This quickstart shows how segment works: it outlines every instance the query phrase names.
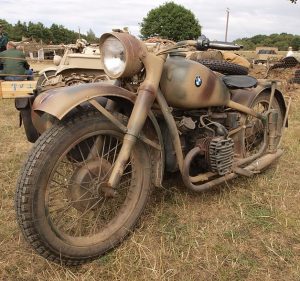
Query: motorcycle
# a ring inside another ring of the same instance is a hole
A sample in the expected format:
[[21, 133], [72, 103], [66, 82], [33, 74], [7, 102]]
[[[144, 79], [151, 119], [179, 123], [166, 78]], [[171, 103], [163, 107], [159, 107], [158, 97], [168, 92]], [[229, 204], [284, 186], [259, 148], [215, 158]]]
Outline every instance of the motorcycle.
[[216, 73], [199, 63], [185, 58], [185, 53], [192, 48], [198, 50], [217, 49], [232, 50], [240, 47], [227, 43], [210, 42], [207, 38], [201, 37], [197, 40], [182, 41], [170, 46], [158, 45], [150, 53], [144, 43], [128, 33], [114, 32], [102, 35], [100, 39], [101, 58], [106, 75], [115, 80], [114, 84], [104, 83], [93, 83], [49, 90], [35, 97], [33, 106], [34, 116], [33, 123], [42, 134], [34, 145], [23, 167], [17, 184], [16, 207], [18, 221], [25, 238], [40, 255], [54, 262], [75, 265], [95, 259], [118, 245], [134, 228], [147, 202], [152, 186], [161, 187], [165, 172], [180, 172], [185, 186], [192, 191], [201, 192], [239, 176], [250, 177], [265, 169], [283, 154], [280, 146], [288, 115], [289, 108], [275, 81], [258, 81], [252, 77], [243, 75], [224, 75]]

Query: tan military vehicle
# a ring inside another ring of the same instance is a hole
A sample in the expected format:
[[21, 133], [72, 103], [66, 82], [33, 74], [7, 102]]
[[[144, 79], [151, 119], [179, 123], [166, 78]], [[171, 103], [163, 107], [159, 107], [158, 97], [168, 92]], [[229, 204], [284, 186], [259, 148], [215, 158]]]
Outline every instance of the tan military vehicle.
[[253, 62], [255, 64], [271, 62], [275, 62], [280, 60], [281, 58], [282, 60], [282, 55], [278, 54], [278, 48], [274, 47], [257, 47], [256, 50], [256, 54], [254, 59]]
[[39, 74], [40, 76], [37, 83], [37, 87], [41, 87], [47, 89], [60, 86], [68, 86], [78, 84], [109, 80], [108, 76], [105, 73], [101, 64], [99, 47], [96, 45], [88, 45], [85, 39], [78, 39], [76, 44], [67, 45], [63, 57], [55, 55], [53, 59], [54, 66], [42, 70]]

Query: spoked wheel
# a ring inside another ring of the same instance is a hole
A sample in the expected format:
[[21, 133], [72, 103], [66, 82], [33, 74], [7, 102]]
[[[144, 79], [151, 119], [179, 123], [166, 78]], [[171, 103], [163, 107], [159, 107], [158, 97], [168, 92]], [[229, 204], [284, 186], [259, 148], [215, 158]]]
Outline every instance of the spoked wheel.
[[105, 82], [110, 80], [110, 79], [107, 75], [104, 74], [96, 76], [93, 80], [93, 82]]
[[65, 85], [68, 86], [78, 85], [88, 83], [88, 82], [80, 78], [69, 78], [65, 79]]
[[[246, 128], [244, 132], [244, 157], [248, 157], [258, 152], [262, 146], [264, 141], [264, 127], [260, 119], [248, 115], [245, 122]], [[263, 93], [256, 98], [253, 103], [251, 107], [253, 109], [257, 112], [262, 113], [266, 112], [268, 110], [270, 98], [270, 93]], [[272, 108], [278, 110], [277, 133], [279, 133], [282, 127], [283, 123], [283, 114], [281, 110], [280, 106], [276, 98], [274, 97]]]
[[48, 82], [50, 80], [54, 78], [55, 78], [56, 71], [54, 70], [49, 70], [51, 71], [47, 71], [42, 74], [39, 78], [37, 82], [36, 88], [37, 87], [42, 87], [46, 86], [46, 85]]
[[[55, 125], [38, 140], [30, 154], [24, 167], [17, 186], [16, 205], [19, 223], [25, 237], [37, 252], [46, 258], [55, 262], [75, 265], [96, 258], [117, 245], [134, 227], [146, 203], [150, 189], [150, 162], [148, 152], [144, 144], [139, 142], [135, 145], [120, 181], [118, 187], [113, 190], [105, 185], [116, 160], [122, 145], [123, 135], [112, 123], [104, 119], [97, 113], [78, 116], [70, 121]], [[120, 121], [124, 121], [121, 117]]]

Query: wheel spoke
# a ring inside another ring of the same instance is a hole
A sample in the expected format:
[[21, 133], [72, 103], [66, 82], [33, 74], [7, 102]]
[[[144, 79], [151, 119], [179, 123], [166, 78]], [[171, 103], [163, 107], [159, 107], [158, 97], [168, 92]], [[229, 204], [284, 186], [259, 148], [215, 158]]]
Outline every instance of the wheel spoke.
[[86, 208], [83, 213], [74, 220], [71, 225], [66, 228], [65, 231], [69, 230], [82, 218], [100, 202], [103, 198], [101, 198], [97, 201], [95, 202], [97, 203], [95, 203], [91, 206], [89, 208], [87, 204]]
[[95, 235], [101, 227], [103, 227], [115, 216], [119, 209], [123, 204], [131, 184], [133, 171], [131, 161], [126, 164], [124, 169], [124, 173], [121, 177], [117, 195], [112, 198], [106, 198], [99, 187], [100, 183], [107, 179], [113, 167], [122, 144], [122, 140], [111, 135], [96, 135], [80, 142], [73, 146], [72, 148], [60, 162], [53, 174], [49, 187], [48, 202], [49, 215], [56, 229], [72, 236], [79, 237]]
[[90, 151], [87, 157], [87, 160], [93, 159], [94, 158], [98, 158], [96, 157], [100, 158], [99, 155], [99, 149], [102, 148], [103, 150], [103, 141], [102, 136], [97, 136], [92, 147], [90, 148], [87, 142], [86, 141], [89, 151]]

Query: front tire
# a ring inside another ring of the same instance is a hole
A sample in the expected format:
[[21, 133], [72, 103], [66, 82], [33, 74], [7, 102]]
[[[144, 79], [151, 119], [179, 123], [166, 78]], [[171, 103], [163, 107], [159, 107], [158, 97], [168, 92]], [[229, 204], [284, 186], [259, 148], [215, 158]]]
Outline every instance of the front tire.
[[[150, 192], [150, 179], [151, 169], [149, 155], [147, 149], [143, 143], [139, 142], [135, 145], [120, 181], [119, 185], [115, 190], [115, 194], [111, 193], [107, 197], [107, 190], [101, 187], [101, 182], [106, 181], [122, 145], [123, 134], [109, 121], [103, 118], [97, 112], [82, 114], [54, 126], [40, 137], [34, 146], [25, 163], [18, 182], [16, 197], [16, 208], [19, 225], [26, 239], [37, 252], [44, 257], [54, 262], [75, 265], [97, 258], [120, 243], [124, 237], [128, 235], [134, 227], [144, 208]], [[118, 116], [120, 121], [125, 122], [125, 118]]]
[[51, 79], [55, 77], [56, 71], [54, 70], [51, 70], [44, 72], [38, 79], [36, 87], [44, 87], [46, 82]]

